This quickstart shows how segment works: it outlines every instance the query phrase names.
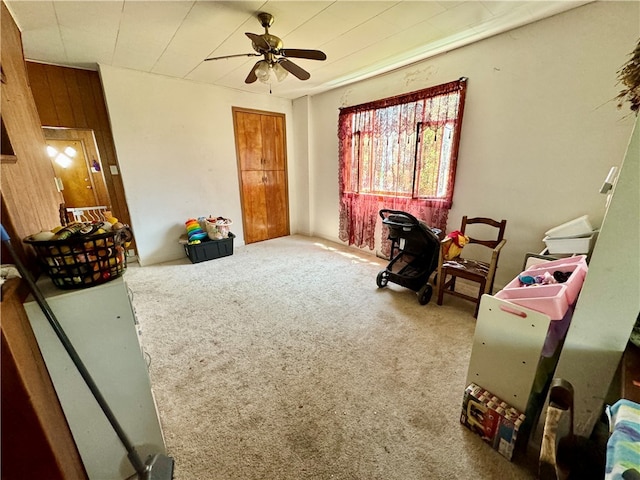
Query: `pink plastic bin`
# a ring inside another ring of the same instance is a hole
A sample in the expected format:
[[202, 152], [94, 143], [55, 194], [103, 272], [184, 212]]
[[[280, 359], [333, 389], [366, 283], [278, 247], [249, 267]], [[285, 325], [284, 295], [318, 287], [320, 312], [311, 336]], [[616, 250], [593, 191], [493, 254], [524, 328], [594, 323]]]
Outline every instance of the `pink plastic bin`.
[[[555, 271], [567, 272], [571, 272], [571, 274], [566, 282], [562, 284], [567, 287], [567, 295], [569, 304], [573, 304], [576, 300], [584, 282], [588, 268], [585, 262], [580, 262], [560, 264], [554, 262], [544, 263], [533, 266], [521, 275], [540, 275], [547, 271], [551, 273]], [[517, 286], [519, 285], [519, 281], [517, 277], [515, 280]], [[506, 287], [510, 287], [513, 281]], [[531, 288], [529, 287], [519, 287], [522, 288]]]
[[[529, 268], [505, 285], [504, 290], [526, 290], [550, 287], [557, 285], [562, 285], [566, 287], [567, 300], [571, 306], [577, 299], [584, 282], [584, 278], [587, 273], [586, 264], [578, 263], [558, 264], [554, 262], [542, 263]], [[568, 280], [563, 283], [555, 283], [548, 285], [539, 285], [523, 286], [520, 282], [519, 276], [522, 275], [529, 275], [533, 277], [544, 274], [545, 271], [553, 274], [556, 270], [567, 273], [572, 272]], [[528, 298], [528, 294], [520, 294]]]
[[506, 288], [496, 293], [495, 297], [545, 314], [549, 316], [551, 320], [561, 320], [565, 315], [570, 305], [567, 295], [567, 288], [565, 284], [553, 284], [549, 285], [541, 285], [525, 287], [510, 288]]
[[559, 269], [555, 267], [567, 265], [576, 264], [582, 265], [587, 270], [586, 255], [578, 255], [576, 256], [568, 257], [546, 262], [542, 262], [537, 264], [530, 267], [530, 270], [545, 269], [550, 269], [552, 268], [556, 270]]

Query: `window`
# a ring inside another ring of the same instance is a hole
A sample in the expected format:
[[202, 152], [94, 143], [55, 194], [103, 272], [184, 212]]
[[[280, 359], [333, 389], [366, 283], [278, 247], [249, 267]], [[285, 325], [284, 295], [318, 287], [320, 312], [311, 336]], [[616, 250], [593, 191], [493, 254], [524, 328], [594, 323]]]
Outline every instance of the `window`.
[[[377, 221], [375, 213], [373, 219], [356, 218], [366, 211], [369, 216], [381, 208], [393, 208], [401, 205], [405, 211], [417, 211], [425, 221], [436, 219], [439, 224], [444, 217], [444, 225], [431, 224], [444, 230], [446, 223], [446, 212], [426, 212], [425, 208], [449, 210], [452, 202], [458, 147], [466, 87], [466, 77], [456, 81], [415, 92], [356, 106], [341, 109], [339, 121], [340, 155], [341, 239], [352, 238], [352, 232], [344, 231], [342, 226], [360, 228], [365, 224], [367, 230], [375, 230], [369, 223]], [[361, 208], [366, 203], [376, 202], [376, 206], [371, 205]], [[367, 240], [367, 244], [372, 245], [373, 241]]]

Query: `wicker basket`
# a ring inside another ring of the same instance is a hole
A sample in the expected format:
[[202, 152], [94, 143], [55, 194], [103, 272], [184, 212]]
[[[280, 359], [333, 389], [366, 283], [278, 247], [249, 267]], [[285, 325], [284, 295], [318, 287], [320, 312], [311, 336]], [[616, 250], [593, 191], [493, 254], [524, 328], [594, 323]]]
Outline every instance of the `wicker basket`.
[[131, 239], [131, 231], [126, 227], [115, 231], [99, 234], [74, 236], [63, 240], [53, 240], [41, 241], [28, 237], [24, 239], [25, 243], [32, 245], [36, 252], [39, 263], [53, 282], [55, 286], [61, 289], [74, 289], [85, 288], [105, 283], [122, 275], [126, 268], [125, 243]]

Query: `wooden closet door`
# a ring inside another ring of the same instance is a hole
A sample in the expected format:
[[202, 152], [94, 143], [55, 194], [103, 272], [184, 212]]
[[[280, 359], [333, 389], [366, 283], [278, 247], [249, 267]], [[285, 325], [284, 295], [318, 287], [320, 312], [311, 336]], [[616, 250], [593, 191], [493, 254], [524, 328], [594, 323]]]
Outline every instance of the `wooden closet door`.
[[269, 238], [273, 238], [289, 235], [288, 216], [288, 207], [286, 191], [286, 182], [284, 170], [275, 170], [273, 171], [265, 171], [265, 196], [268, 207], [267, 214], [267, 226]]
[[269, 239], [268, 210], [264, 185], [264, 175], [262, 170], [246, 170], [241, 172], [242, 185], [241, 183], [242, 195], [243, 219], [245, 243], [251, 243]]
[[266, 170], [285, 170], [284, 162], [285, 156], [284, 148], [285, 144], [284, 137], [284, 121], [283, 117], [275, 116], [261, 115], [262, 141], [263, 168]]
[[238, 153], [238, 157], [239, 165], [241, 170], [262, 170], [264, 161], [263, 150], [262, 133], [263, 129], [260, 120], [256, 121], [256, 115], [244, 112], [237, 111], [234, 118], [236, 142]]
[[233, 108], [234, 122], [241, 194], [245, 243], [252, 243], [289, 234], [288, 195], [286, 163], [286, 148], [285, 119], [284, 115]]

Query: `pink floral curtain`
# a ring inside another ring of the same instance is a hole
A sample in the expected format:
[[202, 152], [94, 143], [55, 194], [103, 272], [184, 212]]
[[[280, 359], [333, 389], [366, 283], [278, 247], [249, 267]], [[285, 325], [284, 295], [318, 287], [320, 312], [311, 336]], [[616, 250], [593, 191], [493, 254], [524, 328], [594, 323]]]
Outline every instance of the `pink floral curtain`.
[[[444, 231], [452, 201], [460, 130], [466, 86], [466, 77], [456, 81], [411, 93], [341, 109], [339, 117], [339, 173], [340, 213], [339, 238], [353, 246], [374, 248], [376, 224], [380, 218], [378, 212], [382, 209], [400, 210], [410, 213], [430, 226]], [[444, 165], [440, 156], [443, 134], [452, 135], [450, 160]], [[382, 253], [389, 254], [388, 232], [385, 226], [382, 233]], [[445, 125], [454, 127], [450, 132], [445, 129]], [[449, 173], [437, 175], [440, 170]]]

